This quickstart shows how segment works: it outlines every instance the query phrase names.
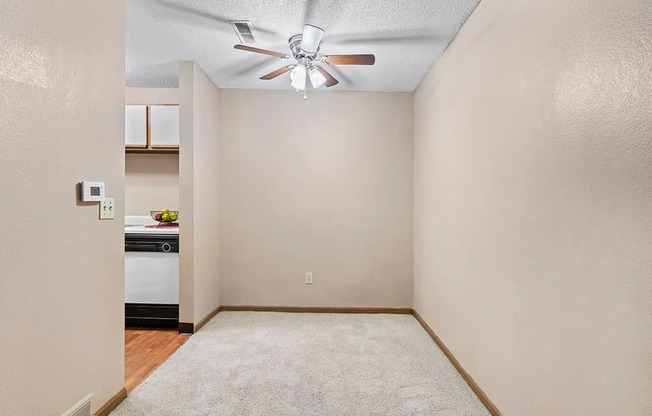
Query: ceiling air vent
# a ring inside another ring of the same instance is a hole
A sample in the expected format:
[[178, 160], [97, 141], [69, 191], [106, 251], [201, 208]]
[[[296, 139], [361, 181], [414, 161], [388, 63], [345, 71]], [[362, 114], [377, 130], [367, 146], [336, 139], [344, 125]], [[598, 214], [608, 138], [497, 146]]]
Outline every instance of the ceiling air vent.
[[255, 39], [254, 39], [252, 31], [248, 21], [232, 21], [231, 23], [241, 43], [246, 44], [251, 44], [255, 43]]

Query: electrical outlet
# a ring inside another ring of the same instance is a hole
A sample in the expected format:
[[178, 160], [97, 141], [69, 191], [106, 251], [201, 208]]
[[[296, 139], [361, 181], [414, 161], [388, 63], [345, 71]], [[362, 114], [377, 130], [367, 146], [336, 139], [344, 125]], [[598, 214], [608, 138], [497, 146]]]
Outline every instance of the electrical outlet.
[[311, 272], [307, 272], [305, 276], [305, 283], [308, 284], [312, 284], [313, 282], [313, 273]]
[[115, 219], [115, 202], [114, 198], [105, 198], [100, 201], [100, 219]]

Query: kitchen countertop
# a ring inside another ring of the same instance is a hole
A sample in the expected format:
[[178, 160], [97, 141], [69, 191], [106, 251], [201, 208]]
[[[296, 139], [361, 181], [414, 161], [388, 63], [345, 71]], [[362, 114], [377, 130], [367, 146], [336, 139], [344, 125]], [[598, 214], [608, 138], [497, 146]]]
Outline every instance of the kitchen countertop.
[[149, 216], [125, 216], [125, 234], [165, 234], [170, 235], [179, 234], [179, 227], [166, 226], [153, 228], [144, 226], [148, 225], [150, 226], [159, 224]]
[[156, 228], [146, 227], [143, 225], [125, 225], [125, 233], [134, 234], [179, 234], [179, 227], [158, 227]]

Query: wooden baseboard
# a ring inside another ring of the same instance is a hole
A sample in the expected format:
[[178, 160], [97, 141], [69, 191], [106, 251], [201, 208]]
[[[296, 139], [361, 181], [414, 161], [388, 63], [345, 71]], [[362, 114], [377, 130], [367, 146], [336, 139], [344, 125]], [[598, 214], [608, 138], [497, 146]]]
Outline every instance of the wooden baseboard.
[[413, 315], [426, 331], [454, 366], [469, 386], [472, 389], [479, 399], [488, 410], [492, 416], [501, 416], [501, 413], [484, 392], [468, 372], [464, 369], [460, 363], [442, 341], [422, 318], [416, 310], [413, 310]]
[[409, 308], [371, 307], [318, 307], [286, 306], [261, 306], [239, 305], [223, 305], [220, 311], [243, 311], [266, 312], [278, 312], [301, 313], [338, 313], [361, 314], [412, 314], [413, 310]]
[[194, 333], [198, 332], [204, 325], [219, 313], [222, 309], [220, 306], [218, 306], [200, 321], [198, 324], [194, 325]]
[[184, 322], [179, 322], [178, 329], [179, 333], [184, 334], [193, 334], [199, 331], [203, 326], [220, 312], [220, 311], [224, 309], [220, 306], [218, 306], [206, 316], [197, 324]]
[[194, 332], [194, 324], [192, 323], [183, 322], [179, 322], [178, 328], [178, 332], [181, 334], [193, 334]]
[[126, 398], [128, 394], [126, 388], [124, 387], [115, 395], [96, 412], [94, 416], [108, 416], [111, 412], [113, 410]]

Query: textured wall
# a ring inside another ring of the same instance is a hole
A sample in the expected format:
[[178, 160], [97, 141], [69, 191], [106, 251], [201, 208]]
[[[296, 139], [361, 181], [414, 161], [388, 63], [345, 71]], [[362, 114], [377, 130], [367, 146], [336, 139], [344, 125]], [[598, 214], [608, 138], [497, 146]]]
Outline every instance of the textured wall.
[[652, 415], [652, 283], [652, 2], [635, 0], [540, 0], [532, 1], [484, 0], [415, 95], [415, 306], [505, 415]]
[[183, 216], [180, 229], [180, 322], [198, 323], [220, 304], [220, 170], [219, 160], [220, 154], [220, 92], [197, 65], [192, 62], [180, 62], [180, 216]]
[[178, 210], [179, 206], [179, 155], [171, 155], [127, 154], [125, 168], [125, 215], [149, 216], [149, 211], [166, 207], [173, 210]]
[[[412, 94], [378, 93], [312, 92], [307, 101], [293, 91], [221, 90], [221, 148], [222, 303], [230, 305], [366, 306], [410, 307], [412, 303], [412, 217], [413, 103]], [[314, 272], [314, 283], [306, 286], [304, 274], [309, 271]]]
[[[95, 2], [72, 0], [65, 2], [3, 1], [0, 13], [0, 291], [0, 329], [3, 339], [0, 349], [0, 414], [16, 416], [58, 416], [88, 393], [95, 393], [92, 405], [94, 411], [120, 390], [124, 383], [123, 367], [124, 299], [123, 278], [124, 106], [125, 1]], [[99, 222], [99, 205], [77, 203], [76, 183], [82, 180], [105, 180], [107, 195], [116, 198], [116, 220]]]
[[179, 232], [180, 255], [179, 288], [179, 322], [194, 323], [194, 288], [193, 284], [194, 268], [194, 215], [193, 211], [194, 193], [194, 153], [193, 149], [194, 123], [194, 62], [179, 62], [179, 111], [180, 123], [179, 184], [180, 214], [183, 218]]
[[194, 249], [195, 253], [194, 296], [194, 322], [198, 323], [219, 305], [220, 297], [220, 134], [219, 127], [221, 122], [220, 103], [220, 91], [196, 64], [193, 69], [194, 73], [194, 137], [193, 150], [195, 154], [194, 161], [194, 214]]

